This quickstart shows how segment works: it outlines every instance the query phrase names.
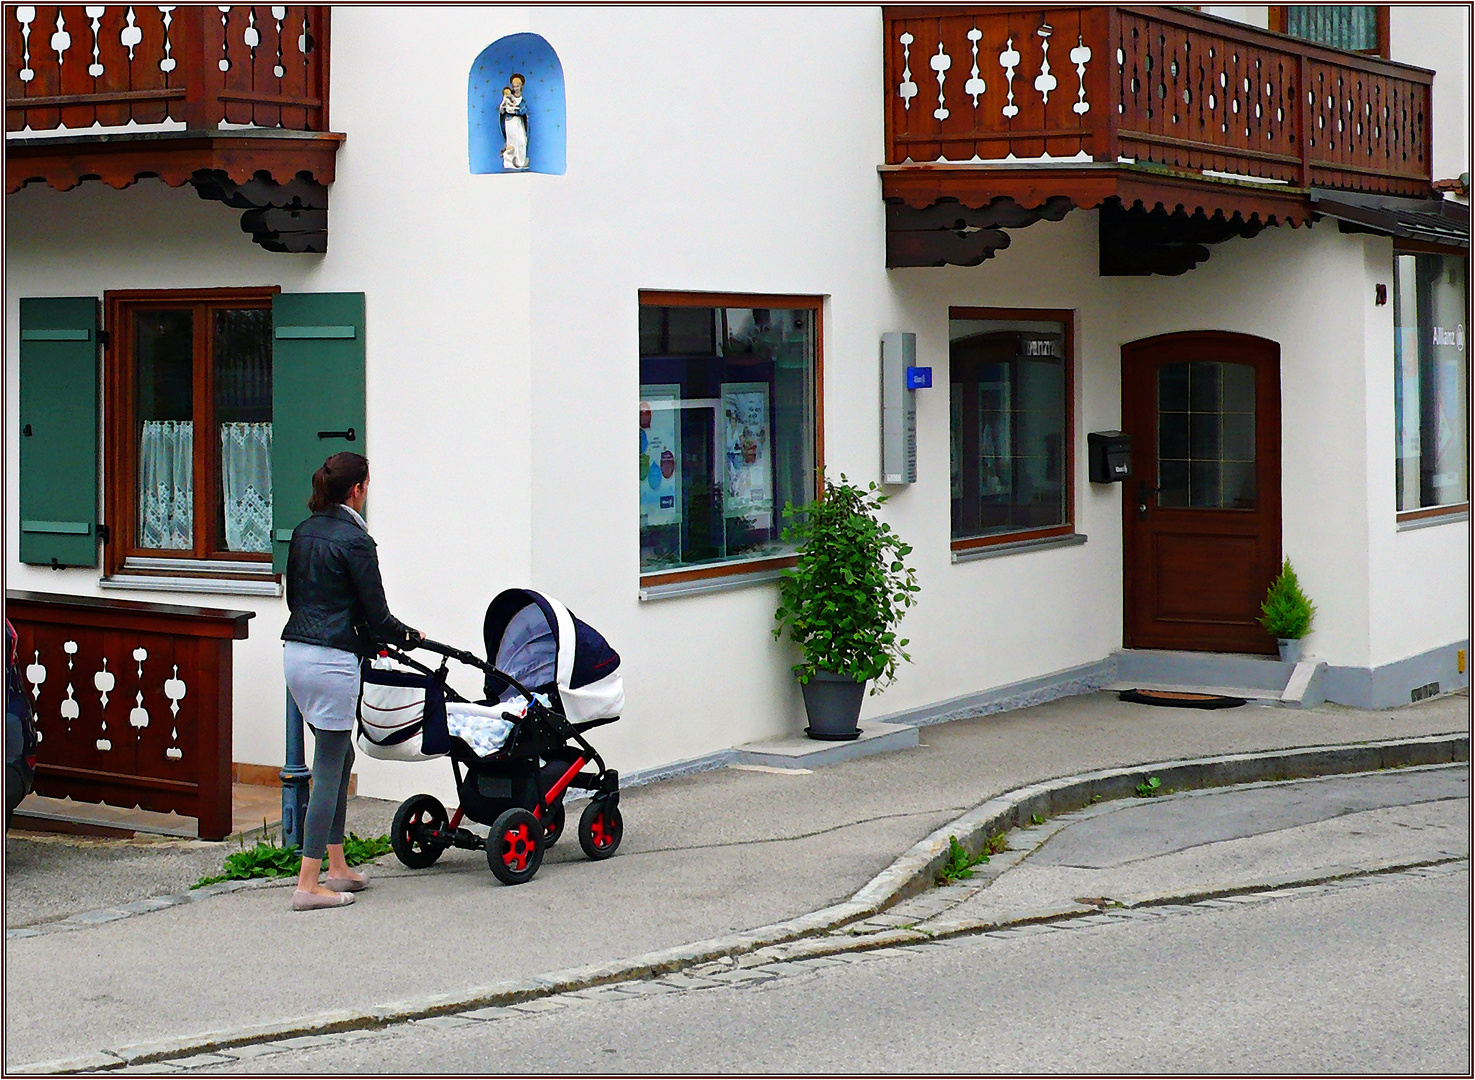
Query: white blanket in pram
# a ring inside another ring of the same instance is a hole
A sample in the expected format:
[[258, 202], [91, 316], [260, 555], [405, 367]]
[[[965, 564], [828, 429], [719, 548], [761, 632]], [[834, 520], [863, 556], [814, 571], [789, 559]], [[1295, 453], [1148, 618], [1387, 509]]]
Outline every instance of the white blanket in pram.
[[516, 721], [526, 715], [527, 700], [519, 696], [492, 706], [451, 701], [446, 704], [448, 734], [461, 738], [479, 756], [485, 757], [501, 749], [512, 731]]

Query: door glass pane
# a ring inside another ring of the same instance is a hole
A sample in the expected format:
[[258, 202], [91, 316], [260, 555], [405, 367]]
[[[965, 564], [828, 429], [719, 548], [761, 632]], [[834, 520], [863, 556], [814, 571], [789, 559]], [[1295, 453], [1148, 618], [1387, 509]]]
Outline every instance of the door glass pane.
[[1255, 464], [1255, 370], [1249, 365], [1200, 361], [1166, 365], [1158, 369], [1157, 449], [1158, 505], [1162, 507], [1253, 509], [1256, 503]]
[[193, 549], [193, 313], [189, 310], [138, 311], [135, 322], [136, 402], [138, 461], [138, 521], [136, 543], [144, 549], [185, 550]]
[[215, 418], [219, 430], [221, 479], [219, 500], [215, 510], [217, 534], [223, 538], [226, 551], [267, 553], [271, 552], [272, 492], [271, 461], [272, 440], [271, 311], [266, 308], [249, 309], [221, 309], [213, 312], [213, 367]]

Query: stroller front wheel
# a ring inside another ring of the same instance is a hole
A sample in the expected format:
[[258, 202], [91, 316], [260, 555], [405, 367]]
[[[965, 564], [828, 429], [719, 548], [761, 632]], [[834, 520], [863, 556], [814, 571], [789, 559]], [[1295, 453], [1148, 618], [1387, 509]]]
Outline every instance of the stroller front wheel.
[[617, 805], [610, 806], [602, 799], [596, 798], [590, 802], [581, 815], [578, 832], [580, 845], [586, 856], [592, 860], [603, 860], [613, 855], [618, 847], [623, 836], [623, 821]]
[[406, 800], [397, 811], [393, 820], [390, 837], [392, 849], [402, 864], [413, 869], [427, 868], [436, 862], [445, 849], [445, 845], [435, 842], [430, 836], [443, 830], [448, 822], [448, 816], [442, 803], [432, 795], [418, 794]]
[[514, 807], [499, 815], [491, 827], [486, 844], [486, 852], [489, 866], [494, 876], [507, 885], [521, 884], [531, 879], [536, 873], [543, 859], [545, 830], [543, 824], [529, 810]]

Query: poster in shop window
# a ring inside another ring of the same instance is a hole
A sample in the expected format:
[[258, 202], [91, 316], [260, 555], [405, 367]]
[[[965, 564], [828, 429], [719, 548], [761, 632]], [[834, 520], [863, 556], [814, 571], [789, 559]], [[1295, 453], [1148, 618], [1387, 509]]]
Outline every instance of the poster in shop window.
[[652, 384], [640, 386], [640, 523], [642, 528], [664, 526], [679, 523], [681, 519], [680, 384]]
[[768, 384], [759, 382], [724, 383], [721, 387], [725, 460], [724, 497], [724, 517], [744, 519], [749, 529], [771, 529], [773, 525], [773, 474]]

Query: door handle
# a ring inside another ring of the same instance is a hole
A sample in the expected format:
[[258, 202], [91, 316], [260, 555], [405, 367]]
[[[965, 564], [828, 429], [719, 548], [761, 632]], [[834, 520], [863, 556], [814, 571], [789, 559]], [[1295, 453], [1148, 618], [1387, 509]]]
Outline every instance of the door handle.
[[341, 438], [351, 442], [356, 441], [356, 430], [352, 427], [341, 431], [318, 431], [316, 436], [320, 439], [335, 438]]
[[1162, 487], [1148, 488], [1146, 481], [1139, 481], [1139, 516], [1145, 518], [1148, 510], [1148, 505], [1147, 501], [1149, 496], [1156, 496], [1162, 491]]

